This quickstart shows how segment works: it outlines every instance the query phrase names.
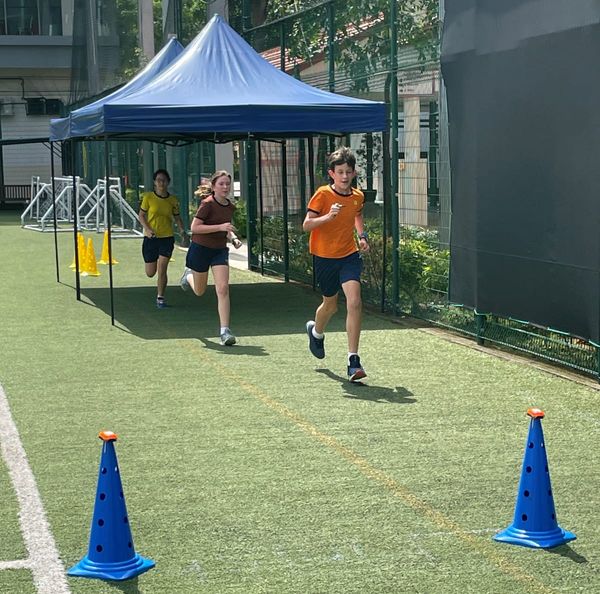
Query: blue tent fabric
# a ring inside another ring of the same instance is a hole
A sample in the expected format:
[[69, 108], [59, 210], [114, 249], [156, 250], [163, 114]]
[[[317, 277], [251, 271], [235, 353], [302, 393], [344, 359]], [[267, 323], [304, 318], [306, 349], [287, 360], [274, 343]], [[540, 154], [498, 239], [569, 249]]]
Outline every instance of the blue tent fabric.
[[103, 134], [132, 137], [189, 137], [219, 140], [253, 137], [298, 136], [314, 133], [343, 134], [353, 132], [374, 132], [386, 129], [386, 111], [384, 103], [347, 97], [315, 88], [300, 81], [277, 69], [261, 56], [219, 16], [215, 15], [175, 62], [137, 91], [104, 102], [94, 120], [71, 130], [73, 136], [99, 136]]
[[183, 46], [176, 38], [172, 38], [161, 50], [134, 78], [114, 92], [92, 103], [73, 111], [65, 118], [50, 120], [50, 141], [64, 140], [72, 137], [93, 136], [102, 133], [103, 106], [108, 102], [120, 99], [143, 88], [179, 57], [184, 50]]

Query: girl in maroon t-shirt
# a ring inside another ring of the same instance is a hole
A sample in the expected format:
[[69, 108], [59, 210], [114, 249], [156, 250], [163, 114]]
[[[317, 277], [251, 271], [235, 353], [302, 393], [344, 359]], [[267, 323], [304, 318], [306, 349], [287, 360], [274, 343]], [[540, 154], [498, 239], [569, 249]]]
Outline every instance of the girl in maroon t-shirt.
[[211, 193], [201, 203], [191, 223], [192, 239], [186, 259], [186, 266], [180, 281], [181, 287], [185, 290], [191, 289], [198, 296], [202, 296], [207, 289], [209, 267], [212, 271], [217, 296], [220, 325], [220, 341], [223, 346], [233, 346], [237, 339], [230, 329], [229, 264], [227, 243], [229, 236], [234, 242], [236, 230], [232, 223], [235, 207], [229, 198], [232, 178], [228, 171], [216, 171], [211, 178]]

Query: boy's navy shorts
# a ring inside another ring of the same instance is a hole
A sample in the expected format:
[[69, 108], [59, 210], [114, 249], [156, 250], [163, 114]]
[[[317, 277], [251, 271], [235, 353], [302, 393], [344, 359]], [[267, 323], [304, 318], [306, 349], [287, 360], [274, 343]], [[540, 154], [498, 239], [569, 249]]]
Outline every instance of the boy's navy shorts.
[[192, 242], [188, 250], [186, 260], [186, 266], [192, 270], [198, 272], [207, 272], [211, 266], [228, 265], [228, 261], [229, 251], [227, 247], [214, 249], [197, 244]]
[[153, 237], [154, 238], [145, 237], [143, 238], [142, 253], [145, 263], [152, 263], [158, 261], [160, 255], [170, 259], [174, 249], [174, 236], [161, 238]]
[[314, 265], [316, 280], [323, 296], [331, 297], [337, 294], [344, 283], [353, 280], [360, 282], [360, 277], [362, 270], [362, 259], [358, 251], [343, 258], [325, 258], [317, 256], [314, 257]]

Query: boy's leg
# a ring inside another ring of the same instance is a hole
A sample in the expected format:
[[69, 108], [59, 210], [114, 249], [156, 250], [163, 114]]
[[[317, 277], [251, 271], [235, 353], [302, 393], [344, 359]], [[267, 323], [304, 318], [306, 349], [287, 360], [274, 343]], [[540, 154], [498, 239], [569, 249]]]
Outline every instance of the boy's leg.
[[320, 334], [323, 334], [331, 318], [337, 312], [337, 307], [338, 295], [336, 294], [330, 297], [323, 296], [323, 300], [320, 306], [317, 308], [315, 316], [315, 331]]
[[362, 311], [361, 288], [360, 283], [354, 280], [350, 280], [342, 284], [342, 288], [346, 297], [347, 307], [346, 327], [348, 343], [348, 351], [351, 353], [358, 353], [361, 329]]

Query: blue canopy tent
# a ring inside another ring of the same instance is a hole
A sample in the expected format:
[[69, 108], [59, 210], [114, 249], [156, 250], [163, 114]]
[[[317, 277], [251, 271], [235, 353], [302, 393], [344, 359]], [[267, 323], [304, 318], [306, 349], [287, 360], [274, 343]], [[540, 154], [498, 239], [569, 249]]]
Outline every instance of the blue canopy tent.
[[[89, 115], [82, 118], [64, 134], [64, 126], [51, 128], [51, 140], [97, 139], [105, 141], [106, 164], [108, 164], [108, 139], [136, 139], [175, 144], [203, 140], [215, 142], [300, 137], [322, 134], [344, 135], [355, 132], [378, 132], [387, 129], [386, 105], [382, 103], [339, 95], [315, 88], [292, 77], [274, 67], [260, 55], [219, 16], [215, 15], [173, 63], [133, 92], [104, 98]], [[114, 325], [112, 271], [110, 275], [111, 318]], [[109, 228], [109, 253], [111, 249], [111, 236]]]
[[338, 134], [381, 131], [386, 127], [386, 112], [384, 103], [365, 100], [339, 95], [315, 88], [292, 77], [277, 69], [261, 56], [219, 16], [215, 15], [183, 52], [180, 57], [161, 73], [133, 91], [107, 97], [72, 114], [86, 110], [81, 116], [76, 115], [77, 125], [72, 126], [67, 135], [53, 122], [51, 126], [51, 140], [63, 140], [67, 138], [98, 138], [106, 136], [152, 139], [187, 137], [220, 141], [249, 138], [305, 136], [312, 133], [327, 133]]
[[134, 78], [114, 92], [92, 103], [73, 111], [65, 118], [50, 120], [50, 141], [63, 141], [74, 137], [91, 136], [102, 132], [103, 107], [107, 102], [121, 99], [142, 89], [170, 65], [185, 50], [176, 38], [172, 38], [161, 50]]

